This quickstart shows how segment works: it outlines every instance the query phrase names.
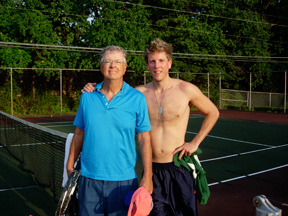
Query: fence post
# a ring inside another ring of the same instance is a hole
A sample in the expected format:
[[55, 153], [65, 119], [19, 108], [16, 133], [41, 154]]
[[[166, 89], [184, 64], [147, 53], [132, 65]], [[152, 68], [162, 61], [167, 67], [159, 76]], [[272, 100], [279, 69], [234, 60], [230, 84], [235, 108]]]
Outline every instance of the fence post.
[[286, 103], [287, 97], [287, 71], [285, 71], [285, 85], [284, 100], [284, 115], [286, 112], [286, 110], [287, 106], [286, 108], [287, 103], [286, 105], [287, 101]]
[[249, 99], [249, 111], [253, 110], [252, 109], [251, 99], [252, 95], [251, 90], [252, 92], [252, 74], [250, 71], [250, 86]]
[[13, 79], [12, 72], [12, 68], [10, 68], [10, 90], [11, 96], [10, 94], [11, 102], [11, 114], [13, 117]]
[[219, 108], [222, 109], [221, 98], [222, 100], [221, 95], [221, 73], [220, 71], [219, 80]]
[[272, 103], [272, 93], [270, 91], [269, 96], [269, 106], [271, 109]]
[[62, 93], [63, 95], [62, 84], [63, 84], [62, 81], [62, 69], [60, 69], [60, 113], [62, 116]]
[[208, 79], [208, 98], [210, 98], [210, 78], [209, 74], [210, 76], [209, 72], [207, 73]]

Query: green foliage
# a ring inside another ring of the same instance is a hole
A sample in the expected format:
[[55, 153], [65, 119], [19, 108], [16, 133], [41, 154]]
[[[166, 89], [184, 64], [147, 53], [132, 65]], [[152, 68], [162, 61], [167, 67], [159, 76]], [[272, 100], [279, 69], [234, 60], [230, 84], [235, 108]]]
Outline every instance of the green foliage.
[[2, 48], [4, 49], [0, 49], [1, 62], [1, 66], [4, 67], [26, 67], [31, 61], [32, 63], [31, 57], [28, 53], [23, 50], [10, 48]]
[[[249, 90], [250, 73], [253, 72], [252, 89], [259, 91], [284, 91], [283, 79], [279, 74], [267, 72], [273, 70], [287, 70], [287, 63], [267, 61], [267, 57], [276, 57], [287, 56], [288, 52], [286, 39], [288, 38], [287, 15], [288, 1], [269, 1], [245, 0], [225, 1], [213, 0], [197, 1], [161, 0], [157, 1], [145, 0], [112, 1], [108, 0], [85, 0], [81, 1], [73, 0], [3, 0], [0, 9], [0, 41], [32, 44], [51, 45], [47, 48], [23, 48], [16, 46], [3, 46], [0, 50], [0, 67], [5, 68], [13, 67], [24, 68], [60, 68], [99, 69], [99, 53], [102, 48], [111, 45], [119, 45], [128, 51], [128, 70], [134, 72], [126, 76], [127, 82], [133, 86], [143, 84], [143, 73], [146, 69], [142, 51], [152, 39], [160, 38], [172, 44], [174, 55], [171, 72], [181, 72], [179, 77], [198, 86], [203, 91], [207, 90], [207, 74], [221, 74], [222, 78], [222, 88]], [[57, 112], [60, 106], [52, 96], [52, 92], [58, 91], [59, 70], [29, 70], [29, 76], [23, 74], [24, 70], [13, 70], [18, 75], [15, 90], [20, 92], [23, 97], [27, 96], [36, 99], [38, 94], [38, 103], [46, 104], [46, 100], [56, 104], [51, 112]], [[78, 92], [86, 82], [98, 81], [102, 78], [95, 74], [95, 78], [81, 71], [70, 71], [65, 73], [63, 81], [63, 97], [67, 99], [67, 111], [74, 110], [79, 98]], [[216, 105], [219, 97], [219, 84], [217, 79], [210, 75], [210, 97]], [[71, 47], [69, 51], [65, 46], [78, 47], [99, 48], [89, 52], [81, 50], [75, 51]], [[0, 86], [8, 81], [6, 72], [1, 71]], [[46, 112], [38, 107], [22, 112]], [[20, 104], [29, 103], [18, 98]], [[1, 101], [6, 98], [5, 94], [1, 96]], [[204, 75], [193, 75], [198, 72]]]

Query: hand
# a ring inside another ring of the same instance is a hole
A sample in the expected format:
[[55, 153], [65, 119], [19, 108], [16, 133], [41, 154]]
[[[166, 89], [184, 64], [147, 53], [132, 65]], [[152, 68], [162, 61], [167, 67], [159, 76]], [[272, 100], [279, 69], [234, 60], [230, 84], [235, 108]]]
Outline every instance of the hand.
[[153, 184], [152, 177], [148, 178], [145, 178], [144, 175], [140, 183], [140, 187], [144, 187], [151, 195], [153, 191]]
[[67, 168], [67, 176], [69, 177], [72, 173], [74, 170], [75, 169], [70, 169], [68, 170]]
[[172, 152], [173, 155], [176, 154], [176, 153], [181, 151], [181, 154], [180, 152], [178, 159], [179, 157], [180, 161], [183, 155], [191, 157], [190, 156], [198, 149], [198, 145], [194, 144], [193, 141], [190, 143], [188, 142], [183, 144], [183, 145]]
[[85, 90], [87, 92], [89, 93], [92, 93], [95, 89], [94, 90], [94, 85], [95, 87], [97, 83], [87, 83], [81, 91], [83, 94]]

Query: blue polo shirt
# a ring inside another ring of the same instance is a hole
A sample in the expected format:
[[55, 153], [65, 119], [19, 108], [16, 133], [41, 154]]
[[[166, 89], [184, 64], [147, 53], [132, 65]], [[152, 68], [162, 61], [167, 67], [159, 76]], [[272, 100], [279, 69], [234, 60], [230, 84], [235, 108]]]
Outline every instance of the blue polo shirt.
[[117, 181], [129, 180], [137, 177], [135, 170], [137, 156], [135, 142], [135, 137], [136, 133], [147, 132], [151, 130], [146, 100], [144, 95], [139, 91], [133, 88], [124, 81], [121, 91], [113, 97], [110, 103], [104, 94], [100, 90], [104, 82], [96, 85], [94, 93], [85, 93], [81, 95], [80, 104], [74, 121], [74, 125], [81, 129], [84, 129], [84, 139], [81, 158], [81, 174], [86, 177], [98, 180]]

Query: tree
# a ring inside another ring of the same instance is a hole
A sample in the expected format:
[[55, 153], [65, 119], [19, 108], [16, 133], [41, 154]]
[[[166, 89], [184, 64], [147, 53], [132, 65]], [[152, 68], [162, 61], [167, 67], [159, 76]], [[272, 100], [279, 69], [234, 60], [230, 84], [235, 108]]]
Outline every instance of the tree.
[[[207, 83], [195, 76], [196, 73], [223, 74], [222, 88], [249, 90], [249, 82], [250, 72], [258, 72], [253, 75], [253, 90], [264, 91], [283, 91], [282, 87], [278, 87], [283, 78], [269, 71], [287, 69], [287, 62], [269, 58], [287, 56], [287, 44], [288, 29], [286, 25], [288, 3], [284, 1], [272, 0], [240, 0], [230, 1], [208, 0], [203, 1], [197, 0], [192, 1], [164, 0], [155, 1], [149, 0], [130, 0], [126, 1], [96, 0], [84, 0], [80, 2], [75, 0], [38, 0], [5, 0], [0, 8], [0, 41], [31, 44], [30, 48], [20, 48], [15, 45], [2, 46], [0, 53], [0, 63], [2, 67], [66, 68], [99, 69], [99, 52], [105, 47], [111, 45], [119, 45], [128, 51], [128, 72], [124, 80], [135, 86], [143, 83], [142, 73], [146, 68], [143, 56], [144, 49], [151, 40], [161, 38], [172, 45], [174, 54], [172, 71], [181, 72], [180, 77], [196, 84], [202, 89], [207, 88]], [[57, 83], [51, 80], [59, 79], [59, 72], [54, 70], [31, 70], [28, 77], [24, 77], [21, 70], [17, 70], [18, 75], [18, 84], [24, 95], [32, 94], [34, 99], [36, 94], [47, 94], [47, 89], [54, 90], [59, 88]], [[64, 94], [68, 96], [71, 108], [75, 106], [75, 93], [88, 81], [102, 81], [101, 72], [94, 72], [94, 79], [79, 71], [70, 71], [65, 73], [63, 82]], [[218, 81], [214, 79], [210, 87], [213, 92], [214, 102], [217, 101]], [[9, 78], [9, 74], [6, 70], [0, 83], [5, 83]], [[94, 48], [93, 51], [75, 49], [66, 47], [79, 47]], [[39, 48], [38, 44], [51, 46], [44, 48]]]

